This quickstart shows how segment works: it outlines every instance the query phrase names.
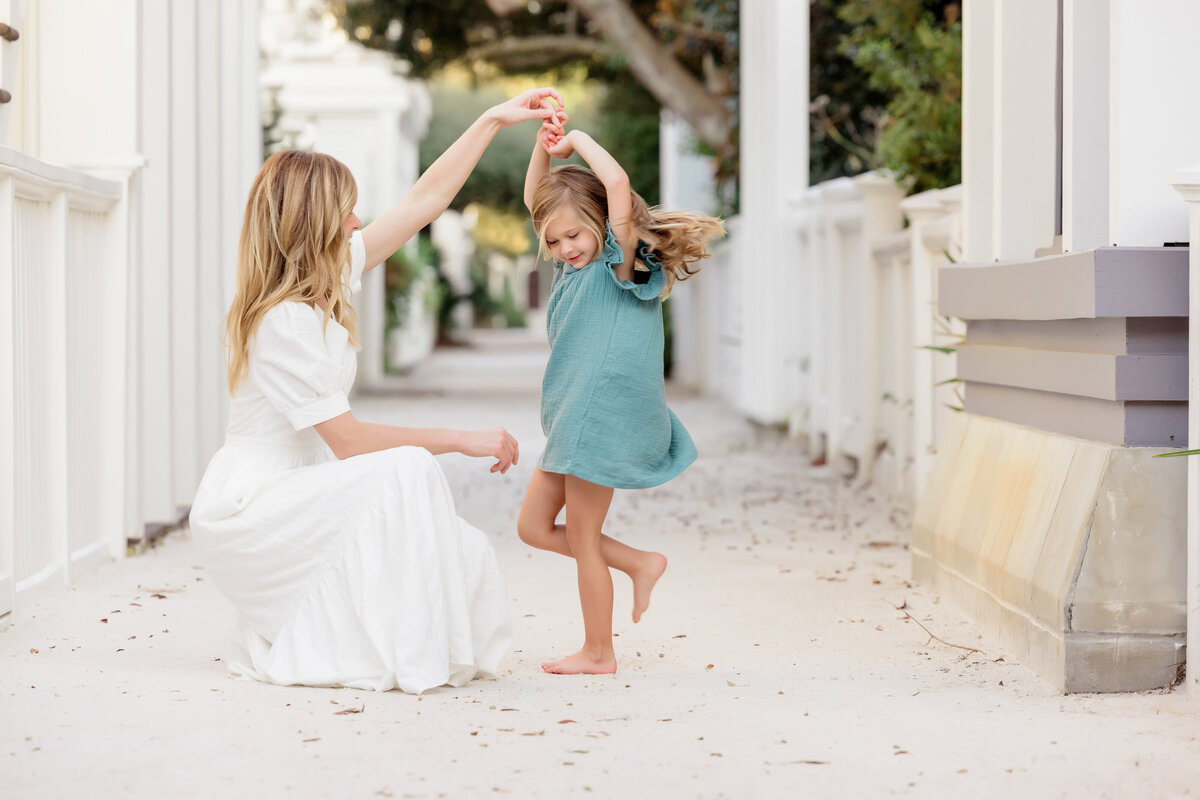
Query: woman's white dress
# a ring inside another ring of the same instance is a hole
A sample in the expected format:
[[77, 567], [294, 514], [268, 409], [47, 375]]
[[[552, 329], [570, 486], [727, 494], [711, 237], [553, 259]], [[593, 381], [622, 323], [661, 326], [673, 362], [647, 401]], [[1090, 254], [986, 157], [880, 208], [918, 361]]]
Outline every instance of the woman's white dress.
[[[494, 675], [511, 641], [506, 595], [491, 545], [485, 535], [459, 518], [443, 474], [432, 454], [419, 447], [403, 447], [337, 460], [312, 426], [350, 410], [347, 397], [356, 372], [356, 354], [343, 327], [331, 320], [323, 333], [321, 310], [289, 301], [267, 312], [255, 337], [247, 377], [231, 400], [225, 445], [215, 454], [200, 484], [190, 515], [193, 537], [215, 582], [239, 610], [243, 659], [231, 663], [233, 671], [271, 683], [419, 692], [444, 684], [459, 686], [478, 675]], [[360, 234], [351, 238], [350, 286], [356, 287], [366, 258]]]

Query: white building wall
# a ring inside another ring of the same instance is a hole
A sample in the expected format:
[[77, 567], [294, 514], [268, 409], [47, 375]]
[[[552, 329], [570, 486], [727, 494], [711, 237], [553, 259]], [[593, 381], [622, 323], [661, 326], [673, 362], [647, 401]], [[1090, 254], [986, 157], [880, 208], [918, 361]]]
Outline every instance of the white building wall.
[[[45, 377], [26, 385], [12, 372], [0, 390], [43, 417], [28, 431], [15, 416], [0, 415], [0, 445], [29, 437], [28, 450], [44, 449], [36, 458], [21, 448], [0, 474], [0, 498], [40, 497], [39, 522], [0, 514], [0, 618], [22, 598], [104, 555], [123, 555], [127, 539], [140, 539], [148, 527], [178, 523], [190, 503], [201, 471], [222, 438], [224, 379], [218, 327], [232, 290], [233, 259], [244, 199], [261, 154], [257, 83], [257, 4], [226, 0], [107, 0], [0, 0], [0, 18], [21, 30], [17, 43], [0, 43], [0, 85], [14, 94], [0, 111], [0, 184], [0, 227], [30, 240], [30, 247], [0, 251], [1, 284], [33, 291], [27, 279], [45, 266], [37, 297], [50, 310], [11, 337], [0, 337], [0, 361], [30, 364], [36, 355]], [[36, 309], [14, 294], [14, 313], [34, 318]], [[30, 458], [43, 466], [29, 471]]]

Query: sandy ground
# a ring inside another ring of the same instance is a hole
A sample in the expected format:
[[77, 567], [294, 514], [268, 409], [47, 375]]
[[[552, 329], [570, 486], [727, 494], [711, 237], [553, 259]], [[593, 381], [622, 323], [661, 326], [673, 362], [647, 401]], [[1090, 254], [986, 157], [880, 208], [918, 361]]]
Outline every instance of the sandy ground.
[[[508, 584], [516, 641], [498, 679], [416, 695], [266, 686], [227, 675], [224, 662], [234, 612], [214, 590], [183, 531], [139, 557], [101, 566], [64, 593], [45, 596], [0, 637], [0, 796], [7, 798], [113, 797], [398, 798], [564, 797], [635, 798], [947, 797], [1179, 797], [1200, 792], [1200, 703], [1180, 692], [1060, 696], [909, 576], [906, 514], [807, 462], [798, 446], [775, 432], [754, 427], [712, 401], [677, 396], [671, 403], [699, 442], [701, 460], [664, 488], [617, 494], [609, 530], [632, 543], [665, 551], [671, 564], [642, 623], [631, 624], [628, 580], [616, 576], [619, 673], [603, 677], [543, 675], [540, 660], [575, 649], [582, 637], [571, 562], [525, 548], [515, 536], [515, 515], [542, 442], [535, 393], [545, 351], [526, 337], [501, 334], [469, 349], [443, 351], [404, 383], [407, 393], [358, 398], [359, 417], [406, 424], [507, 425], [522, 442], [523, 462], [507, 476], [490, 476], [482, 463], [455, 456], [441, 457], [463, 516], [493, 536]], [[908, 615], [943, 639], [976, 652], [933, 641]]]

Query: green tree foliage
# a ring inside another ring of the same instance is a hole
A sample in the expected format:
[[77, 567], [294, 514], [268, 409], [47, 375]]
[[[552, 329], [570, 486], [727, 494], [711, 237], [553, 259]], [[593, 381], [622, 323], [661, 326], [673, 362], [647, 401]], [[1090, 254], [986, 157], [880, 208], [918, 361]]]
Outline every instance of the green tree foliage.
[[812, 8], [812, 58], [810, 88], [812, 98], [811, 175], [813, 183], [884, 166], [913, 180], [913, 191], [952, 185], [961, 182], [961, 40], [960, 3], [947, 0], [814, 0]]
[[[616, 93], [606, 107], [612, 114], [626, 118], [627, 124], [614, 124], [623, 145], [641, 142], [647, 153], [658, 145], [639, 133], [648, 129], [651, 112], [656, 125], [660, 103], [646, 98], [674, 96], [662, 75], [639, 79], [631, 72], [627, 42], [605, 40], [598, 25], [575, 7], [589, 5], [576, 0], [534, 0], [503, 16], [497, 15], [486, 0], [341, 0], [330, 5], [348, 33], [363, 44], [392, 52], [409, 62], [416, 77], [429, 77], [452, 65], [461, 65], [482, 80], [498, 74], [511, 75], [552, 72], [573, 75], [581, 68], [588, 78], [611, 86]], [[709, 100], [726, 109], [730, 125], [722, 141], [706, 143], [719, 156], [718, 179], [736, 178], [736, 131], [738, 48], [738, 3], [734, 0], [625, 0], [625, 5], [652, 34], [659, 47], [698, 81]], [[646, 113], [646, 119], [632, 120], [638, 113]], [[634, 161], [645, 161], [640, 152]]]
[[838, 15], [854, 28], [843, 38], [841, 49], [867, 77], [867, 87], [888, 95], [885, 118], [876, 145], [879, 164], [912, 179], [914, 192], [961, 183], [962, 32], [959, 3], [940, 0], [862, 0], [844, 4]]
[[810, 153], [810, 183], [815, 184], [838, 177], [855, 175], [874, 168], [878, 160], [875, 150], [879, 126], [883, 119], [888, 97], [883, 91], [869, 87], [865, 74], [842, 49], [842, 42], [854, 28], [839, 16], [839, 10], [848, 3], [844, 0], [812, 0], [810, 15]]

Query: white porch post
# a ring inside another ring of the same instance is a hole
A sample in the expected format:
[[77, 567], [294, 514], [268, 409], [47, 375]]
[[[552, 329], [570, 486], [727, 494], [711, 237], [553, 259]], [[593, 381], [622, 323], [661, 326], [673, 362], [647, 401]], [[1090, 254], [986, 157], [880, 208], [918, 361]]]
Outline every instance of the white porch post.
[[1032, 257], [1038, 249], [1052, 244], [1055, 230], [1055, 87], [1057, 40], [1057, 3], [1040, 0], [975, 0], [964, 5], [963, 120], [964, 235], [967, 262], [979, 262]]
[[[1189, 233], [1191, 245], [1189, 255], [1189, 368], [1188, 449], [1200, 448], [1200, 339], [1200, 163], [1172, 174], [1168, 182], [1184, 197], [1189, 207]], [[1200, 694], [1200, 669], [1193, 668], [1193, 660], [1200, 651], [1200, 462], [1196, 456], [1189, 456], [1188, 460], [1187, 491], [1188, 498], [1187, 569], [1187, 650], [1189, 663], [1185, 682], [1190, 692]]]
[[741, 4], [741, 32], [743, 44], [741, 134], [741, 216], [743, 226], [737, 253], [749, 278], [743, 286], [742, 378], [736, 396], [737, 406], [750, 417], [764, 423], [784, 422], [799, 400], [802, 323], [795, 307], [803, 301], [794, 280], [799, 254], [785, 222], [788, 195], [808, 185], [807, 109], [809, 3], [789, 0], [764, 0]]

